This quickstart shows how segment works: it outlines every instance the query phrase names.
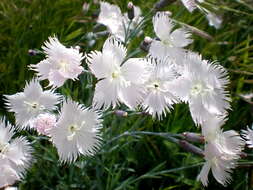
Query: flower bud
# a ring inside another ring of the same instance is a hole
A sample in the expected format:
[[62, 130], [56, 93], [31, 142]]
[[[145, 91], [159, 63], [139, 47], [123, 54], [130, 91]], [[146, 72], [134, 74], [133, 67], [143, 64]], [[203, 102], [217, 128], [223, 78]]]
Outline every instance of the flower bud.
[[37, 55], [37, 51], [32, 49], [30, 49], [29, 48], [28, 53], [30, 56], [33, 56]]
[[174, 3], [176, 0], [160, 0], [159, 2], [155, 3], [154, 8], [157, 10], [161, 9], [169, 5], [170, 4]]
[[90, 4], [85, 2], [84, 1], [82, 8], [82, 9], [84, 13], [88, 12], [89, 8], [90, 8]]
[[184, 132], [183, 135], [187, 141], [193, 142], [197, 142], [204, 143], [204, 137], [201, 135], [197, 133], [188, 132]]
[[147, 36], [144, 38], [144, 43], [149, 44], [151, 43], [153, 39], [151, 37]]
[[201, 156], [204, 157], [204, 155], [203, 150], [199, 148], [192, 144], [191, 144], [188, 142], [184, 140], [180, 140], [179, 143], [179, 144], [183, 149], [187, 151]]
[[146, 36], [142, 42], [141, 41], [140, 47], [143, 51], [148, 52], [149, 52], [150, 44], [151, 44], [153, 39], [147, 36]]
[[114, 111], [115, 115], [116, 115], [120, 117], [127, 117], [128, 115], [128, 113], [122, 110], [116, 110]]
[[134, 6], [132, 2], [129, 2], [127, 7], [128, 9], [128, 17], [131, 21], [134, 17]]

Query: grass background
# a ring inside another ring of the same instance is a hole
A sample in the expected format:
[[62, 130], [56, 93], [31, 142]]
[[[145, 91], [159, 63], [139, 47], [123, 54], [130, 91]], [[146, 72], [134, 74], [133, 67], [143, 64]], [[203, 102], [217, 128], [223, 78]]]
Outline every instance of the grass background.
[[[34, 163], [23, 180], [17, 184], [21, 190], [33, 190], [37, 189], [54, 190], [72, 189], [103, 190], [139, 190], [203, 189], [200, 183], [196, 181], [196, 177], [200, 171], [203, 159], [195, 155], [186, 152], [176, 145], [163, 138], [155, 136], [140, 135], [119, 136], [126, 131], [143, 131], [180, 133], [186, 131], [200, 131], [194, 124], [190, 116], [188, 105], [180, 104], [165, 118], [159, 122], [146, 115], [130, 115], [126, 117], [120, 117], [113, 114], [104, 115], [104, 125], [103, 129], [104, 143], [98, 154], [91, 158], [82, 157], [75, 163], [68, 165], [60, 165], [56, 151], [45, 137], [35, 137], [35, 132], [21, 132], [27, 135], [36, 150], [34, 154], [35, 159]], [[84, 1], [90, 3], [90, 8], [87, 13], [82, 10], [83, 0], [0, 0], [0, 113], [14, 123], [13, 114], [7, 113], [4, 105], [3, 94], [13, 94], [20, 91], [24, 88], [25, 82], [33, 77], [34, 73], [28, 70], [27, 65], [37, 63], [43, 59], [43, 55], [29, 56], [28, 49], [39, 49], [45, 40], [50, 36], [55, 34], [67, 46], [79, 45], [82, 52], [88, 52], [102, 47], [105, 38], [90, 39], [86, 34], [92, 31], [96, 21], [95, 16], [99, 9], [99, 5], [91, 1]], [[162, 10], [170, 10], [173, 14], [173, 18], [198, 28], [210, 34], [214, 40], [209, 40], [193, 35], [195, 41], [189, 48], [202, 54], [205, 59], [217, 60], [228, 69], [231, 81], [229, 88], [233, 100], [229, 118], [224, 128], [238, 130], [252, 124], [252, 105], [240, 99], [239, 94], [252, 91], [253, 76], [253, 67], [252, 63], [253, 57], [253, 22], [253, 4], [251, 0], [208, 0], [206, 5], [223, 17], [223, 23], [221, 29], [217, 30], [209, 26], [204, 16], [198, 11], [191, 14], [184, 8], [179, 0]], [[57, 90], [61, 93], [89, 106], [92, 100], [95, 79], [88, 75], [81, 75], [79, 81], [67, 81], [63, 87]], [[210, 174], [210, 183], [207, 189], [253, 189], [253, 178], [251, 166], [235, 169], [232, 183], [226, 188], [219, 185]], [[133, 51], [138, 48], [145, 35], [154, 36], [150, 20], [145, 26], [144, 34], [137, 38], [133, 39], [128, 48]], [[153, 6], [156, 0], [135, 0], [134, 4], [139, 5], [146, 15]], [[115, 1], [108, 1], [118, 5], [122, 10], [126, 10], [127, 1]], [[144, 56], [145, 52], [140, 52], [135, 56]], [[252, 158], [247, 158], [249, 165]], [[44, 86], [48, 83], [43, 81]]]

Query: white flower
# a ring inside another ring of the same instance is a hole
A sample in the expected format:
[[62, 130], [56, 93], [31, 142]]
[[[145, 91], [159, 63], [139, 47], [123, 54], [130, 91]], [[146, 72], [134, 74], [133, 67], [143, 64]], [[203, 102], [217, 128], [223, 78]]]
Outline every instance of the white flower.
[[253, 148], [253, 131], [251, 127], [251, 130], [248, 126], [247, 129], [248, 130], [241, 130], [241, 131], [243, 138], [247, 139], [246, 140], [246, 143], [249, 148]]
[[190, 12], [192, 12], [197, 8], [198, 2], [202, 3], [205, 1], [203, 0], [181, 0], [181, 1], [185, 7]]
[[41, 114], [37, 116], [34, 120], [32, 124], [33, 126], [33, 128], [35, 128], [39, 134], [46, 135], [48, 136], [49, 135], [49, 131], [54, 127], [55, 127], [56, 123], [56, 119], [55, 115], [47, 113], [43, 113], [45, 114]]
[[122, 14], [120, 8], [116, 5], [101, 1], [100, 4], [100, 13], [98, 17], [97, 22], [106, 26], [112, 35], [114, 36], [123, 42], [125, 41], [126, 35], [126, 31], [127, 29], [131, 30], [135, 29], [142, 20], [144, 18], [140, 15], [142, 14], [140, 8], [136, 6], [134, 6], [134, 18], [130, 21], [127, 15], [127, 13]]
[[86, 108], [82, 105], [78, 104], [78, 103], [71, 100], [67, 100], [67, 101], [63, 103], [59, 119], [56, 124], [56, 127], [52, 128], [49, 132], [52, 139], [53, 143], [56, 147], [61, 161], [64, 162], [70, 162], [75, 161], [80, 154], [87, 155], [85, 156], [93, 155], [99, 147], [101, 143], [101, 139], [100, 130], [101, 124], [100, 115], [96, 112], [92, 110]]
[[149, 76], [145, 83], [144, 84], [145, 87], [144, 100], [141, 105], [144, 109], [154, 117], [159, 117], [157, 118], [161, 119], [162, 115], [166, 116], [166, 112], [170, 111], [171, 108], [172, 110], [172, 105], [179, 102], [178, 98], [176, 98], [173, 94], [174, 89], [170, 86], [175, 78], [175, 73], [173, 70], [172, 66], [168, 60], [158, 61], [153, 60], [155, 59], [150, 59], [148, 60], [149, 64]]
[[219, 29], [220, 28], [222, 23], [222, 19], [216, 15], [210, 12], [209, 11], [206, 15], [207, 20], [208, 19], [210, 27], [211, 26], [213, 26], [217, 29]]
[[101, 1], [100, 4], [100, 13], [98, 17], [97, 22], [106, 26], [112, 35], [113, 35], [123, 41], [125, 40], [125, 31], [124, 27], [123, 22], [124, 19], [120, 9], [117, 5], [115, 5], [105, 2]]
[[166, 12], [157, 12], [155, 16], [153, 18], [153, 25], [156, 36], [160, 39], [158, 40], [153, 40], [151, 44], [149, 52], [152, 57], [154, 57], [162, 59], [168, 56], [169, 56], [174, 59], [181, 59], [181, 58], [184, 54], [184, 50], [181, 48], [185, 47], [190, 44], [194, 40], [190, 39], [191, 35], [186, 29], [182, 28], [176, 29], [173, 32], [174, 24]]
[[228, 93], [225, 89], [229, 82], [226, 70], [222, 66], [217, 63], [211, 63], [207, 61], [202, 59], [200, 55], [192, 53], [188, 53], [186, 57], [183, 60], [183, 65], [184, 67], [181, 74], [183, 74], [174, 82], [175, 90], [175, 94], [183, 101], [189, 103], [190, 111], [193, 119], [196, 124], [200, 124], [208, 117], [209, 113], [216, 115], [222, 115], [226, 114], [226, 109], [230, 109], [230, 103], [229, 105], [230, 98], [228, 97]]
[[30, 143], [23, 137], [18, 137], [14, 139], [13, 138], [14, 134], [15, 134], [12, 126], [3, 119], [0, 122], [0, 171], [1, 169], [0, 176], [0, 188], [7, 185], [12, 185], [16, 180], [20, 180], [20, 179], [23, 175], [28, 167], [30, 166], [32, 158], [32, 149]]
[[28, 83], [26, 83], [25, 87], [23, 92], [17, 93], [13, 95], [5, 95], [5, 96], [7, 100], [6, 106], [7, 104], [9, 111], [13, 112], [15, 113], [16, 123], [19, 128], [24, 129], [30, 127], [31, 129], [32, 121], [32, 120], [36, 118], [39, 114], [49, 111], [57, 109], [56, 105], [60, 103], [61, 97], [60, 95], [53, 93], [53, 91], [52, 90], [48, 90], [44, 91], [39, 83], [35, 78]]
[[208, 174], [211, 168], [214, 177], [218, 182], [225, 186], [230, 182], [231, 178], [232, 169], [236, 167], [238, 159], [240, 159], [240, 155], [243, 149], [245, 144], [244, 140], [240, 137], [238, 133], [232, 130], [226, 131], [225, 132], [221, 129], [221, 125], [225, 122], [223, 119], [210, 115], [207, 121], [204, 122], [202, 126], [202, 132], [206, 141], [205, 149], [204, 153], [206, 162], [203, 167], [198, 177], [198, 181], [199, 179], [205, 187], [208, 183]]
[[145, 66], [146, 68], [146, 64], [145, 59], [131, 58], [124, 62], [124, 60], [126, 57], [126, 49], [120, 42], [113, 38], [110, 38], [105, 41], [102, 52], [94, 51], [87, 55], [88, 65], [91, 71], [99, 81], [96, 85], [95, 92], [93, 100], [93, 106], [97, 108], [103, 108], [107, 109], [111, 106], [115, 107], [119, 102], [125, 103], [128, 107], [133, 108], [141, 101], [141, 94], [143, 90], [143, 86], [139, 86], [144, 82], [146, 75]]
[[30, 65], [31, 70], [38, 72], [38, 74], [39, 80], [43, 80], [48, 79], [49, 81], [49, 86], [58, 87], [62, 86], [67, 79], [71, 79], [73, 80], [77, 79], [78, 75], [84, 70], [82, 66], [81, 67], [81, 62], [83, 58], [82, 54], [76, 49], [71, 47], [67, 48], [59, 42], [59, 40], [55, 37], [49, 37], [49, 39], [42, 47], [43, 50], [46, 55], [46, 59], [43, 60], [37, 64], [33, 65]]
[[189, 12], [193, 12], [193, 10], [195, 10], [197, 6], [196, 1], [197, 0], [181, 0], [181, 1], [185, 7], [186, 7]]

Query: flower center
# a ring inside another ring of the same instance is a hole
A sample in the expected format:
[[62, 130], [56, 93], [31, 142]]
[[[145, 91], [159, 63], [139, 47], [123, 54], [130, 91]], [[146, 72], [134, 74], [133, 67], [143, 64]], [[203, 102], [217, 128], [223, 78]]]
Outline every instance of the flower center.
[[166, 39], [165, 39], [161, 41], [165, 46], [168, 46], [173, 47], [172, 39], [170, 38]]
[[147, 88], [150, 90], [152, 90], [156, 92], [160, 91], [164, 91], [162, 89], [162, 85], [160, 81], [158, 80], [154, 81], [150, 82], [151, 83], [147, 85]]
[[111, 75], [113, 79], [115, 79], [119, 77], [120, 75], [120, 71], [116, 71], [112, 72], [112, 75]]
[[204, 87], [202, 83], [198, 83], [194, 85], [193, 86], [191, 89], [191, 93], [194, 97], [195, 96], [202, 94], [204, 91]]
[[60, 61], [59, 62], [58, 69], [64, 71], [62, 72], [67, 72], [69, 68], [68, 67], [68, 62], [67, 62], [63, 60], [62, 60]]
[[154, 88], [157, 88], [155, 89], [159, 88], [159, 84], [158, 83], [155, 83], [153, 84]]
[[40, 103], [34, 102], [30, 102], [24, 101], [24, 104], [27, 105], [29, 113], [30, 112], [36, 112], [44, 110], [46, 108], [44, 106], [39, 104]]
[[75, 136], [76, 136], [77, 132], [81, 130], [82, 126], [85, 124], [84, 120], [81, 125], [81, 126], [79, 126], [75, 124], [70, 125], [68, 128], [69, 135], [67, 136], [67, 140], [70, 141], [72, 141]]

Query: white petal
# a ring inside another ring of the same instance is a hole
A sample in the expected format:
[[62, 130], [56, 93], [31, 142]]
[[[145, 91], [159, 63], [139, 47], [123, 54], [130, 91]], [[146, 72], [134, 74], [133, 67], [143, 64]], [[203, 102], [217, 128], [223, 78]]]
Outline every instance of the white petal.
[[146, 67], [147, 69], [147, 63], [144, 59], [140, 58], [130, 58], [122, 65], [121, 70], [122, 74], [127, 81], [130, 81], [135, 84], [141, 84], [146, 80], [147, 76], [147, 72]]
[[117, 81], [111, 81], [108, 79], [103, 79], [96, 84], [95, 91], [93, 99], [93, 105], [94, 107], [99, 109], [103, 107], [105, 109], [109, 108], [110, 106], [117, 107], [115, 106], [119, 103], [118, 96], [118, 92], [119, 82]]
[[[189, 79], [182, 77], [179, 78], [173, 81], [170, 85], [173, 90], [173, 93], [180, 98], [180, 100], [184, 102], [188, 102], [189, 100], [189, 95], [191, 88], [192, 83]], [[179, 87], [181, 88], [178, 88]]]
[[163, 59], [168, 56], [170, 51], [171, 47], [164, 45], [161, 41], [153, 40], [151, 44], [149, 49], [149, 53], [152, 57], [156, 58]]
[[63, 76], [62, 75], [59, 71], [52, 71], [49, 73], [49, 77], [48, 77], [50, 84], [49, 82], [49, 86], [56, 87], [57, 87], [57, 88], [62, 86], [66, 80], [67, 79]]
[[125, 88], [121, 88], [119, 94], [120, 101], [126, 105], [131, 109], [132, 109], [136, 108], [139, 103], [143, 100], [144, 89], [143, 86], [134, 84], [131, 85]]
[[52, 67], [52, 65], [49, 61], [48, 59], [45, 59], [41, 61], [37, 64], [30, 65], [30, 69], [35, 71], [37, 72], [37, 76], [38, 76], [40, 80], [44, 80], [48, 78], [49, 76], [50, 71]]
[[6, 156], [8, 156], [10, 160], [14, 162], [17, 166], [24, 168], [24, 171], [30, 164], [32, 156], [31, 155], [32, 151], [30, 143], [24, 138], [20, 137], [19, 138], [15, 138], [12, 142], [9, 147], [9, 151], [7, 152]]
[[97, 20], [97, 22], [103, 24], [108, 27], [111, 31], [115, 31], [114, 27], [115, 28], [121, 22], [120, 19], [122, 16], [120, 8], [116, 5], [111, 4], [106, 2], [100, 2], [100, 12], [99, 16]]
[[[102, 54], [103, 53], [96, 51], [94, 51], [89, 54], [88, 53], [87, 59], [89, 63], [88, 65], [90, 69], [97, 79], [102, 79], [107, 77], [110, 75], [111, 75], [114, 65], [114, 61], [111, 60], [115, 58], [114, 57], [104, 53]], [[115, 64], [119, 65], [118, 64], [117, 61]]]
[[229, 166], [230, 164], [225, 161], [223, 162], [217, 163], [217, 165], [215, 165], [210, 169], [212, 169], [212, 173], [215, 179], [224, 186], [225, 186], [232, 180], [231, 173], [230, 175], [231, 171], [231, 170]]
[[1, 172], [0, 173], [0, 188], [2, 188], [9, 185], [13, 185], [16, 181], [20, 179], [19, 175], [18, 174], [11, 166], [7, 165], [1, 165], [0, 168]]
[[154, 30], [156, 34], [161, 40], [165, 40], [168, 39], [169, 35], [170, 35], [171, 31], [174, 26], [173, 22], [172, 22], [166, 12], [157, 12], [155, 16], [153, 18], [153, 24]]
[[187, 8], [189, 12], [193, 12], [193, 10], [195, 10], [197, 6], [196, 1], [194, 0], [181, 0], [185, 7]]
[[197, 180], [201, 181], [201, 183], [205, 186], [209, 185], [208, 184], [208, 175], [211, 168], [211, 166], [209, 162], [207, 161], [202, 168], [200, 173], [199, 174], [197, 178]]
[[123, 45], [121, 42], [116, 39], [112, 37], [110, 37], [105, 41], [102, 52], [106, 55], [109, 54], [113, 55], [113, 57], [118, 65], [121, 65], [126, 56], [127, 50]]
[[177, 29], [171, 33], [171, 36], [173, 44], [176, 47], [184, 47], [192, 43], [194, 41], [189, 37], [191, 37], [191, 33], [188, 31], [182, 28], [178, 29]]
[[162, 116], [167, 114], [165, 113], [170, 110], [172, 107], [172, 106], [166, 103], [166, 99], [164, 95], [158, 92], [150, 92], [146, 97], [143, 103], [142, 102], [143, 109], [147, 111], [149, 113], [154, 117], [158, 117], [158, 119], [161, 119]]

